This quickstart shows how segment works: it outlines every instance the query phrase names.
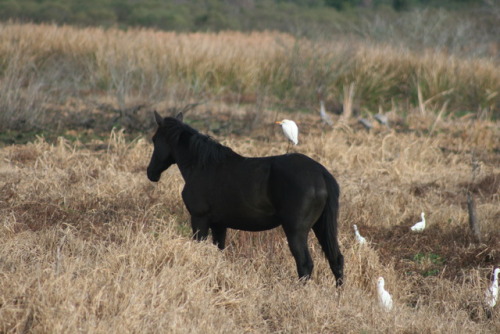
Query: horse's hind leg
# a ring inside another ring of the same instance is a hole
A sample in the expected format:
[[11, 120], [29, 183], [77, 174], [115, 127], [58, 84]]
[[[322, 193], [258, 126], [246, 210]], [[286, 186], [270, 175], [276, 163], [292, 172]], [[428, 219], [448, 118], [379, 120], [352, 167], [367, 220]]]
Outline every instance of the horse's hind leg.
[[225, 243], [227, 228], [223, 227], [217, 227], [211, 226], [213, 243], [218, 246], [219, 249], [222, 250], [225, 248]]
[[307, 232], [292, 230], [284, 228], [285, 232], [291, 252], [295, 259], [297, 268], [298, 275], [300, 279], [309, 279], [311, 275], [313, 268], [313, 262], [308, 249], [307, 240]]
[[[313, 226], [313, 230], [328, 260], [331, 269], [333, 273], [336, 278], [336, 285], [338, 286], [342, 285], [343, 281], [343, 277], [344, 259], [339, 249], [338, 243], [336, 239], [328, 241], [328, 237], [321, 224], [316, 224]], [[333, 245], [329, 245], [329, 241], [333, 243]], [[333, 246], [333, 248], [329, 246]]]

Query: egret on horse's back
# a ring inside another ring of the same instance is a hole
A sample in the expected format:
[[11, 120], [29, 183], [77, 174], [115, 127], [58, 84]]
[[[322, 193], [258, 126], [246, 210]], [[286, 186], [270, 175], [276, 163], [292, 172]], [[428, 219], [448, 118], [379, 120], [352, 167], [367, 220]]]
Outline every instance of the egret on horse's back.
[[200, 133], [183, 122], [181, 113], [176, 117], [163, 118], [156, 112], [154, 112], [158, 128], [153, 138], [154, 150], [147, 171], [148, 178], [155, 182], [159, 181], [162, 172], [173, 164], [177, 164], [185, 183], [182, 193], [183, 200], [190, 214], [193, 236], [197, 240], [207, 239], [210, 229], [213, 241], [220, 249], [224, 249], [227, 228], [249, 231], [264, 231], [281, 225], [286, 235], [291, 252], [295, 259], [299, 278], [309, 278], [314, 265], [307, 246], [308, 233], [312, 228], [328, 260], [330, 267], [336, 278], [337, 285], [342, 284], [344, 259], [339, 248], [337, 236], [337, 225], [340, 191], [336, 180], [321, 164], [302, 154], [289, 154], [277, 156], [250, 158], [239, 155], [231, 149], [216, 142], [209, 137]]

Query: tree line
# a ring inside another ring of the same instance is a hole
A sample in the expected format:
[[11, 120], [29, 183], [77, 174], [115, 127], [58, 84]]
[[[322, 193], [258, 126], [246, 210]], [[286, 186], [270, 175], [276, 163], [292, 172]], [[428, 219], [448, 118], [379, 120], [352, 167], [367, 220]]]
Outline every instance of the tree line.
[[220, 30], [255, 30], [272, 29], [292, 32], [297, 25], [322, 25], [327, 27], [334, 23], [328, 21], [336, 15], [348, 15], [355, 16], [358, 11], [404, 11], [426, 6], [443, 7], [454, 9], [480, 5], [489, 1], [475, 0], [89, 0], [85, 1], [75, 0], [0, 0], [0, 20], [14, 20], [24, 22], [67, 24], [86, 26], [96, 25], [125, 27], [134, 26], [152, 27], [160, 29], [181, 31]]

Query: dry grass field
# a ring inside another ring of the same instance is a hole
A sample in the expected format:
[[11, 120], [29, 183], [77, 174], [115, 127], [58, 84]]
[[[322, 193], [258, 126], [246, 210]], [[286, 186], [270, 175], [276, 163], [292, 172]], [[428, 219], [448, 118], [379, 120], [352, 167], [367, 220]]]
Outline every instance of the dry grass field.
[[[91, 126], [98, 113], [112, 116], [114, 125], [134, 128], [137, 124], [135, 111], [141, 107], [161, 109], [197, 101], [252, 105], [255, 110], [281, 108], [289, 110], [309, 111], [318, 106], [318, 92], [322, 96], [330, 110], [338, 113], [342, 110], [340, 104], [349, 85], [355, 85], [354, 103], [358, 114], [367, 115], [381, 108], [388, 110], [401, 106], [403, 112], [420, 102], [428, 108], [461, 114], [478, 111], [499, 118], [500, 94], [499, 45], [491, 44], [491, 56], [475, 57], [458, 56], [437, 45], [438, 50], [422, 49], [417, 52], [405, 47], [383, 43], [363, 42], [340, 36], [333, 40], [317, 41], [298, 39], [286, 34], [271, 32], [248, 33], [232, 32], [210, 33], [178, 33], [139, 29], [123, 30], [94, 28], [79, 29], [67, 26], [0, 23], [0, 91], [3, 97], [0, 101], [0, 130], [73, 126]], [[466, 46], [474, 50], [475, 42], [472, 38]]]
[[[467, 58], [424, 50], [419, 55], [389, 45], [337, 42], [324, 44], [295, 40], [288, 35], [273, 33], [178, 34], [136, 29], [127, 31], [10, 24], [0, 24], [0, 333], [500, 333], [500, 307], [488, 311], [482, 302], [492, 268], [500, 265], [500, 124], [497, 116], [500, 104], [500, 73], [497, 59]], [[151, 152], [152, 114], [154, 108], [166, 115], [168, 110], [195, 102], [205, 102], [185, 115], [186, 122], [244, 156], [266, 156], [286, 153], [287, 144], [275, 119], [292, 118], [300, 125], [300, 144], [292, 149], [321, 162], [336, 178], [341, 188], [339, 239], [345, 259], [345, 285], [335, 289], [334, 278], [312, 233], [309, 242], [315, 265], [312, 279], [305, 284], [297, 280], [295, 265], [281, 229], [259, 233], [229, 231], [227, 249], [220, 251], [209, 242], [192, 242], [190, 235], [189, 216], [180, 197], [183, 181], [176, 166], [166, 171], [158, 184], [151, 183], [145, 175]], [[382, 275], [395, 302], [392, 312], [383, 312], [377, 303], [376, 280]], [[369, 118], [381, 109], [389, 118], [391, 128], [377, 125], [368, 133], [356, 120], [361, 116]], [[334, 128], [323, 125], [317, 112], [319, 91], [330, 113], [339, 104], [344, 114], [333, 114]], [[470, 230], [466, 193], [474, 198], [481, 241]], [[15, 137], [32, 128], [44, 131], [47, 135], [20, 145]], [[409, 231], [424, 210], [429, 227], [417, 235]], [[354, 238], [353, 223], [370, 242], [360, 247]]]
[[[346, 259], [346, 284], [337, 290], [332, 275], [314, 237], [309, 238], [315, 267], [312, 280], [304, 285], [296, 280], [295, 266], [281, 230], [253, 233], [230, 231], [228, 249], [221, 252], [209, 242], [196, 243], [189, 238], [189, 217], [180, 197], [183, 181], [176, 167], [172, 167], [157, 185], [148, 181], [145, 172], [152, 146], [147, 136], [127, 142], [121, 132], [113, 131], [108, 140], [87, 143], [69, 142], [61, 138], [52, 145], [41, 139], [29, 144], [7, 146], [0, 149], [0, 223], [0, 333], [58, 333], [81, 332], [112, 333], [136, 332], [247, 333], [284, 332], [325, 333], [494, 333], [500, 330], [500, 309], [496, 308], [488, 319], [483, 306], [483, 295], [491, 269], [500, 263], [500, 168], [498, 123], [469, 119], [441, 120], [432, 135], [427, 131], [436, 119], [417, 110], [410, 113], [408, 130], [377, 128], [369, 134], [352, 121], [332, 129], [326, 128], [312, 115], [294, 115], [301, 129], [301, 142], [295, 150], [309, 155], [323, 164], [336, 176], [341, 186], [340, 243]], [[215, 138], [247, 157], [282, 154], [286, 148], [280, 129], [272, 124], [273, 113], [259, 130], [248, 136], [229, 135]], [[379, 310], [375, 291], [376, 277], [383, 275], [395, 301], [394, 311], [387, 313]], [[469, 230], [465, 192], [474, 194], [483, 242], [477, 243]], [[409, 232], [409, 228], [419, 217], [421, 210], [427, 213], [428, 228], [418, 236]], [[357, 224], [370, 243], [362, 248], [354, 241], [352, 224]], [[200, 111], [190, 114], [193, 119], [202, 115]]]

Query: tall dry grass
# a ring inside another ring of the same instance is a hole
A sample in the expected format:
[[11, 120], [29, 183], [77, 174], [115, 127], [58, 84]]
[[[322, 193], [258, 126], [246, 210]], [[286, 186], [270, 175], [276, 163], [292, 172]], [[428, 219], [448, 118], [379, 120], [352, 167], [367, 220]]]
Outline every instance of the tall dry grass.
[[395, 103], [405, 106], [419, 105], [419, 89], [423, 98], [437, 108], [447, 104], [446, 112], [460, 114], [481, 111], [498, 116], [500, 97], [500, 74], [497, 58], [462, 58], [452, 53], [423, 50], [418, 52], [399, 46], [346, 39], [313, 41], [273, 32], [247, 33], [232, 32], [210, 33], [178, 33], [139, 29], [122, 30], [93, 28], [80, 29], [66, 26], [1, 23], [0, 28], [0, 63], [1, 123], [3, 128], [28, 126], [41, 127], [74, 119], [83, 123], [98, 108], [105, 109], [110, 113], [115, 109], [122, 111], [134, 106], [143, 105], [164, 109], [194, 101], [244, 103], [255, 103], [264, 99], [267, 107], [294, 108], [310, 110], [318, 104], [318, 91], [322, 92], [328, 105], [342, 104], [344, 87], [354, 84], [356, 88], [355, 102], [363, 113], [376, 112], [380, 106], [387, 109]]
[[[112, 132], [107, 140], [83, 144], [62, 139], [52, 144], [40, 139], [27, 145], [6, 146], [0, 150], [0, 276], [0, 331], [8, 333], [51, 333], [84, 332], [111, 333], [144, 332], [206, 333], [265, 332], [352, 333], [366, 332], [385, 333], [496, 333], [500, 328], [500, 315], [498, 307], [488, 319], [481, 303], [488, 275], [493, 266], [500, 264], [499, 229], [500, 215], [498, 142], [499, 124], [478, 120], [441, 118], [429, 136], [429, 129], [436, 122], [434, 113], [422, 115], [417, 108], [408, 119], [410, 131], [402, 133], [380, 128], [368, 133], [349, 122], [339, 129], [324, 129], [313, 116], [295, 115], [301, 131], [301, 144], [295, 149], [323, 163], [336, 177], [341, 187], [340, 241], [346, 264], [346, 283], [342, 289], [335, 289], [333, 276], [314, 238], [310, 241], [315, 267], [312, 280], [304, 285], [296, 280], [295, 266], [280, 229], [264, 233], [229, 232], [227, 249], [222, 252], [208, 242], [197, 243], [190, 240], [189, 217], [180, 197], [183, 182], [176, 166], [165, 172], [160, 183], [152, 184], [146, 179], [145, 170], [152, 148], [148, 140], [140, 138], [128, 143], [121, 132]], [[220, 141], [247, 156], [282, 154], [287, 147], [280, 130], [269, 124], [245, 137], [218, 137]], [[485, 243], [475, 244], [468, 229], [465, 190], [470, 190], [476, 201]], [[395, 302], [394, 312], [385, 313], [378, 308], [375, 292], [376, 277], [383, 275]], [[418, 218], [422, 210], [427, 213], [428, 229], [420, 235], [409, 234], [409, 228]], [[370, 243], [364, 248], [355, 243], [351, 225], [356, 223]], [[479, 167], [472, 178], [471, 164], [472, 154]], [[262, 141], [260, 131], [264, 131], [268, 139]]]

